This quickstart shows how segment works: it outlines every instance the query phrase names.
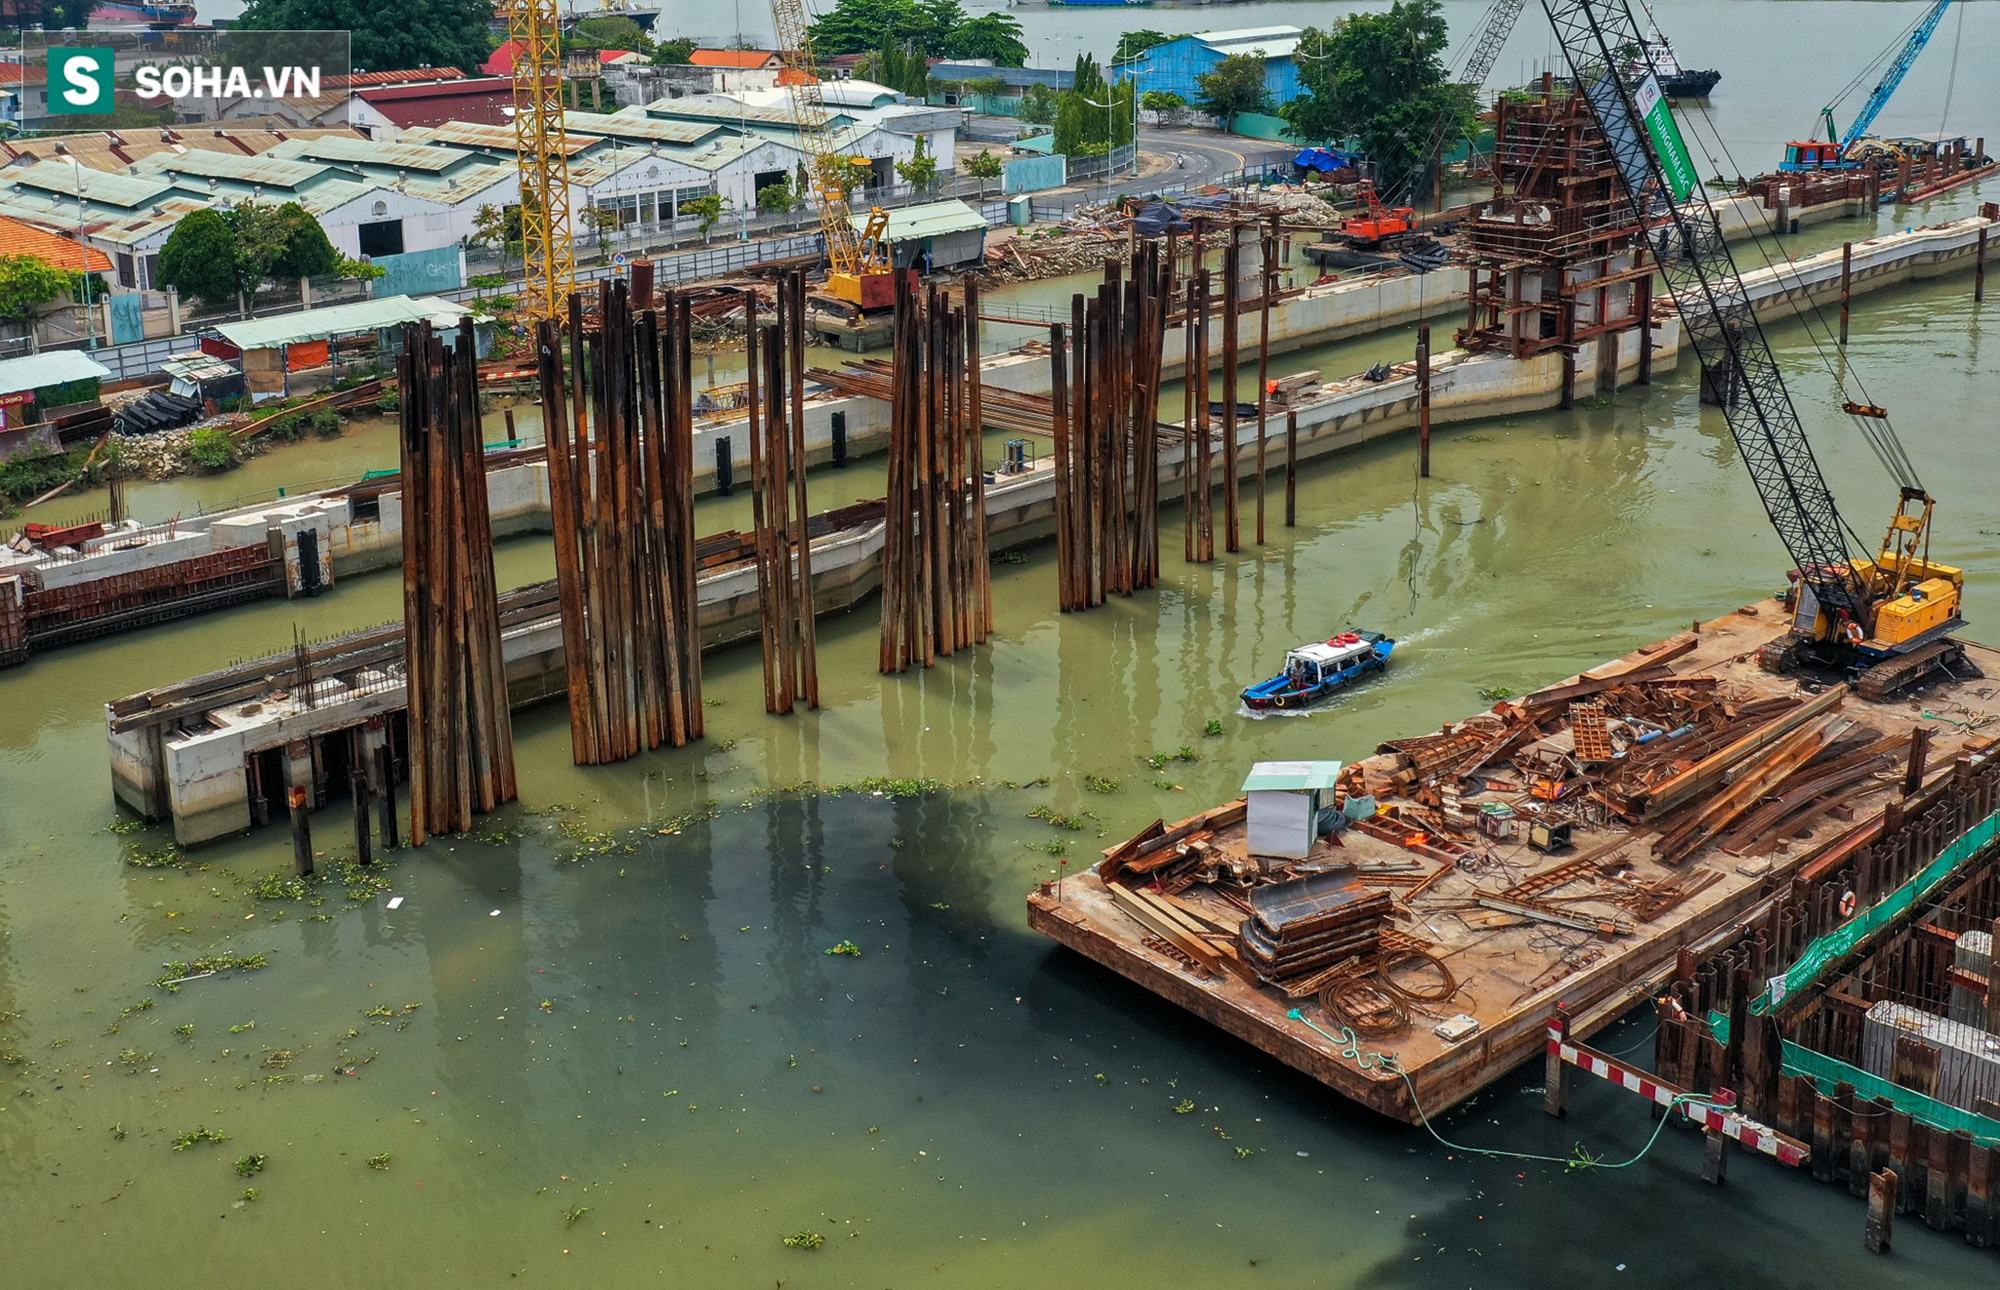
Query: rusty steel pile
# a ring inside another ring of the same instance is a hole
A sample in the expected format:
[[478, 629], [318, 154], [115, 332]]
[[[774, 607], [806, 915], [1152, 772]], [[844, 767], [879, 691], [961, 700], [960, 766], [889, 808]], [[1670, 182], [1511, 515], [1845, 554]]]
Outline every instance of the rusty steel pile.
[[1074, 295], [1069, 333], [1058, 323], [1050, 328], [1055, 441], [1056, 517], [1061, 610], [1070, 611], [1100, 606], [1110, 592], [1125, 595], [1156, 584], [1159, 571], [1158, 495], [1159, 462], [1158, 401], [1166, 321], [1174, 287], [1172, 259], [1151, 242], [1141, 245], [1126, 280], [1117, 262], [1107, 263], [1095, 298]]
[[935, 285], [920, 297], [900, 275], [897, 282], [888, 495], [882, 564], [880, 670], [887, 675], [985, 641], [992, 628], [991, 565], [981, 441], [983, 389], [979, 380], [979, 295], [976, 280], [965, 278], [961, 303], [955, 306]]
[[766, 708], [771, 713], [791, 713], [802, 696], [810, 710], [819, 707], [815, 605], [812, 584], [804, 415], [804, 323], [806, 292], [803, 270], [792, 270], [779, 277], [776, 321], [758, 325], [755, 292], [744, 292], [749, 376], [747, 394], [753, 506]]
[[406, 523], [403, 567], [413, 846], [433, 835], [468, 831], [475, 812], [485, 812], [518, 796], [493, 559], [472, 323], [466, 318], [449, 348], [427, 323], [407, 326], [397, 368], [401, 387], [401, 456]]
[[668, 290], [657, 308], [635, 309], [632, 291], [622, 283], [599, 285], [595, 329], [585, 328], [583, 295], [571, 295], [566, 329], [552, 319], [541, 322], [537, 335], [574, 761], [581, 766], [616, 761], [664, 744], [680, 747], [703, 734], [692, 471], [693, 433], [689, 310], [687, 300]]

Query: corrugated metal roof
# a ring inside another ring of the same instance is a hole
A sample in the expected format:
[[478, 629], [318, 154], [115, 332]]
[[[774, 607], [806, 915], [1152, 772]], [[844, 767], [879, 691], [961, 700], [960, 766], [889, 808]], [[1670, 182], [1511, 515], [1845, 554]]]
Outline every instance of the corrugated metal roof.
[[[939, 202], [902, 208], [890, 211], [886, 235], [892, 243], [988, 228], [987, 220], [963, 201], [948, 200]], [[867, 215], [859, 214], [852, 218], [857, 227], [865, 228]]]
[[652, 143], [696, 144], [713, 136], [725, 128], [722, 124], [706, 121], [665, 120], [639, 115], [568, 112], [565, 116], [565, 131], [574, 134], [637, 140]]
[[[427, 144], [448, 144], [513, 155], [518, 151], [518, 136], [513, 125], [503, 125], [453, 121], [431, 126], [414, 127], [405, 131], [401, 138]], [[578, 138], [573, 126], [572, 133], [565, 141], [565, 154], [571, 158], [592, 148], [603, 146], [604, 138], [595, 134]]]
[[1214, 50], [1226, 53], [1247, 53], [1260, 48], [1267, 58], [1288, 57], [1294, 52], [1303, 33], [1302, 29], [1292, 26], [1257, 27], [1195, 34], [1194, 39]]
[[[645, 109], [648, 116], [658, 120], [714, 121], [726, 124], [738, 121], [793, 131], [797, 127], [789, 107], [776, 104], [756, 105], [718, 96], [691, 96], [657, 100]], [[855, 119], [845, 111], [829, 110], [828, 121], [829, 126], [852, 125]]]
[[82, 185], [87, 203], [132, 208], [151, 205], [174, 191], [172, 185], [156, 176], [132, 176], [108, 173], [75, 166], [66, 161], [47, 161], [24, 167], [12, 167], [0, 172], [0, 187], [10, 184], [74, 198]]
[[376, 330], [428, 319], [446, 319], [452, 322], [474, 311], [439, 297], [390, 296], [386, 298], [320, 308], [268, 318], [221, 324], [215, 330], [240, 349], [270, 348], [293, 343]]
[[367, 166], [440, 172], [471, 157], [471, 153], [461, 149], [426, 145], [345, 138], [329, 138], [282, 145], [271, 154], [303, 160], [359, 164]]
[[338, 168], [328, 163], [293, 160], [275, 154], [253, 157], [206, 151], [181, 154], [156, 154], [138, 165], [142, 175], [149, 173], [177, 178], [214, 179], [297, 190], [327, 179], [356, 179], [354, 171]]
[[1255, 763], [1240, 791], [1304, 791], [1334, 787], [1342, 767], [1340, 761], [1274, 761]]
[[0, 361], [0, 394], [10, 394], [73, 381], [112, 376], [111, 370], [80, 352], [72, 350], [48, 350], [36, 354]]

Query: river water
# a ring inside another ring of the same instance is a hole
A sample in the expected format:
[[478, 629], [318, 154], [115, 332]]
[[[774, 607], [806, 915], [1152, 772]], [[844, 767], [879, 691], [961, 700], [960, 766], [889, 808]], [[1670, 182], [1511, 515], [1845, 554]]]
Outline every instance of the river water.
[[[1783, 563], [1723, 425], [1685, 367], [1607, 402], [1440, 431], [1431, 481], [1415, 480], [1411, 444], [1388, 444], [1302, 470], [1299, 528], [1283, 529], [1275, 487], [1268, 544], [1196, 569], [1178, 561], [1178, 510], [1167, 511], [1162, 587], [1084, 615], [1059, 616], [1049, 549], [995, 566], [996, 639], [923, 674], [876, 676], [874, 601], [821, 627], [822, 712], [780, 719], [762, 713], [756, 652], [737, 648], [707, 660], [708, 740], [608, 768], [573, 768], [560, 707], [516, 716], [523, 802], [381, 871], [403, 903], [335, 881], [304, 901], [255, 899], [252, 883], [290, 870], [284, 833], [267, 829], [164, 868], [130, 863], [166, 846], [164, 830], [125, 832], [107, 791], [103, 701], [399, 611], [394, 576], [356, 577], [318, 601], [257, 605], [60, 652], [0, 675], [0, 1242], [8, 1285], [358, 1283], [758, 1286], [1767, 1286], [1991, 1284], [1992, 1258], [1906, 1222], [1890, 1260], [1862, 1255], [1858, 1203], [1740, 1154], [1724, 1189], [1701, 1186], [1699, 1140], [1670, 1130], [1632, 1167], [1602, 1172], [1469, 1153], [1367, 1115], [1024, 930], [1023, 893], [1157, 817], [1177, 818], [1230, 795], [1260, 757], [1350, 757], [1482, 706], [1481, 689], [1526, 690], [1769, 591]], [[1863, 298], [1848, 357], [1897, 424], [1939, 501], [1938, 555], [1968, 567], [1975, 636], [2000, 569], [2000, 500], [1989, 487], [1999, 302], [1976, 315], [1964, 279]], [[1643, 1151], [1655, 1127], [1633, 1099], [1583, 1081], [1567, 1123], [1540, 1114], [1539, 1067], [1518, 1072], [1436, 1127], [1468, 1147], [1623, 1161]], [[1286, 647], [1352, 623], [1402, 640], [1393, 674], [1311, 719], [1256, 723], [1235, 716], [1235, 690], [1273, 670]], [[1745, 3], [1737, 39], [1662, 15], [1726, 69], [1716, 106], [1797, 68], [1779, 33], [1847, 31], [1872, 51], [1909, 6]], [[1886, 517], [1893, 491], [1835, 409], [1839, 396], [1802, 326], [1772, 332], [1851, 522], [1865, 534]], [[275, 451], [237, 474], [134, 491], [136, 513], [215, 503], [250, 490], [392, 464], [394, 436], [383, 427]], [[1410, 351], [1401, 332], [1280, 359], [1337, 373]], [[267, 955], [268, 966], [157, 987], [166, 965], [224, 952]], [[504, 542], [497, 563], [510, 586], [550, 576], [545, 540]], [[877, 489], [878, 466], [815, 477], [819, 506]], [[347, 851], [343, 802], [313, 820], [328, 860]], [[1651, 1052], [1642, 1015], [1605, 1034], [1604, 1047]], [[1232, 9], [1228, 24], [1292, 20], [1298, 5]], [[1860, 222], [1799, 238], [1805, 250], [1870, 231]], [[725, 501], [705, 504], [704, 528], [734, 523]], [[1029, 816], [1040, 807], [1079, 818], [1074, 831]], [[202, 1128], [228, 1136], [174, 1151], [174, 1140]], [[824, 1238], [816, 1252], [781, 1244], [802, 1231]]]

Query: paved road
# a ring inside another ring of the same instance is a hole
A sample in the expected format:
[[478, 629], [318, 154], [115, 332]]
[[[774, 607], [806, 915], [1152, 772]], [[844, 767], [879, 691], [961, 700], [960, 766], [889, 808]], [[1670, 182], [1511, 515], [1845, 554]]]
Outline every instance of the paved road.
[[1249, 164], [1252, 158], [1270, 150], [1272, 145], [1255, 146], [1256, 141], [1244, 140], [1205, 131], [1142, 128], [1139, 135], [1140, 149], [1170, 157], [1177, 152], [1186, 158], [1186, 168], [1160, 174], [1161, 181], [1195, 182], [1235, 173]]

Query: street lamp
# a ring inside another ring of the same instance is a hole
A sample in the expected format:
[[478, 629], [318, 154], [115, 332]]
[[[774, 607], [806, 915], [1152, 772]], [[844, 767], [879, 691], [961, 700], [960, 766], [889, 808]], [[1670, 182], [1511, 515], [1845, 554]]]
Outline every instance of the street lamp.
[[98, 338], [95, 325], [95, 317], [90, 298], [90, 269], [88, 255], [88, 246], [85, 240], [85, 206], [87, 183], [79, 160], [72, 155], [66, 158], [73, 167], [77, 186], [77, 239], [83, 263], [82, 278], [85, 311], [88, 331], [88, 349], [98, 348]]
[[[1110, 187], [1114, 177], [1113, 156], [1115, 149], [1115, 94], [1112, 94], [1107, 102], [1101, 103], [1080, 95], [1082, 101], [1091, 106], [1106, 108], [1107, 114], [1106, 187]], [[1136, 121], [1136, 108], [1134, 115], [1133, 166], [1133, 173], [1137, 174]]]

